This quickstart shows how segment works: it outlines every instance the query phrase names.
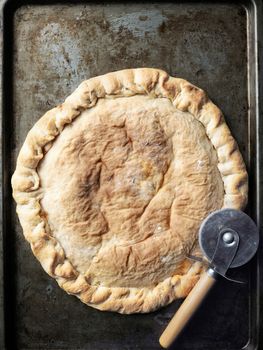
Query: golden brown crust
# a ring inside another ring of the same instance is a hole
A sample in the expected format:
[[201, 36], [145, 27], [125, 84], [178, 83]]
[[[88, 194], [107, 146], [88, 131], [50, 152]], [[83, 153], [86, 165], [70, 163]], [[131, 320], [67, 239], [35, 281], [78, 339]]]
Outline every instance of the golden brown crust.
[[83, 274], [76, 270], [68, 259], [59, 242], [53, 237], [40, 203], [42, 197], [40, 180], [37, 168], [46, 151], [51, 147], [54, 140], [63, 130], [66, 125], [70, 123], [84, 111], [96, 105], [98, 99], [106, 98], [127, 97], [137, 95], [148, 95], [154, 98], [168, 98], [177, 110], [190, 113], [204, 126], [207, 135], [216, 151], [218, 159], [218, 168], [223, 181], [225, 194], [223, 207], [229, 207], [241, 209], [246, 205], [248, 189], [246, 169], [237, 145], [231, 135], [220, 110], [211, 102], [203, 91], [184, 80], [171, 77], [161, 70], [144, 68], [119, 71], [90, 79], [82, 83], [74, 93], [67, 98], [63, 104], [47, 112], [34, 126], [28, 134], [17, 160], [17, 167], [12, 179], [13, 194], [17, 204], [17, 211], [26, 239], [30, 242], [33, 252], [49, 275], [55, 278], [60, 286], [69, 293], [77, 296], [85, 303], [102, 310], [110, 310], [124, 313], [143, 312], [149, 312], [169, 303], [176, 298], [185, 296], [198, 279], [203, 266], [198, 263], [192, 264], [186, 260], [182, 267], [181, 273], [167, 278], [155, 286], [142, 288], [134, 287], [119, 287], [91, 286]]

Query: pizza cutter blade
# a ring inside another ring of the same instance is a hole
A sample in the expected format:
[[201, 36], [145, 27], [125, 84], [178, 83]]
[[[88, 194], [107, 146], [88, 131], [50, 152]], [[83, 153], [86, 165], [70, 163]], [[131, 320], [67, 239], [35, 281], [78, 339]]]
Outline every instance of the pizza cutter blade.
[[259, 242], [259, 233], [257, 227], [250, 217], [241, 211], [230, 209], [223, 209], [211, 213], [203, 222], [200, 227], [199, 234], [199, 243], [204, 255], [207, 259], [209, 263], [209, 267], [201, 276], [199, 280], [182, 304], [159, 339], [160, 345], [165, 348], [169, 347], [181, 332], [192, 316], [198, 308], [217, 279], [218, 275], [226, 277], [226, 273], [229, 268], [234, 268], [239, 267], [247, 263], [255, 254], [257, 250]]

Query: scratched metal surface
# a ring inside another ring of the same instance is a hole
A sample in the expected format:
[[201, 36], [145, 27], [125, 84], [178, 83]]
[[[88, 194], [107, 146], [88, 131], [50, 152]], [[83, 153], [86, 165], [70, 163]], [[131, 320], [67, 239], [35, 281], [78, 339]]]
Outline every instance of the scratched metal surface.
[[[212, 4], [202, 2], [202, 4], [144, 3], [137, 4], [127, 3], [32, 5], [19, 7], [14, 13], [13, 72], [13, 86], [12, 115], [10, 119], [9, 164], [11, 174], [14, 169], [17, 154], [29, 129], [45, 111], [62, 102], [67, 95], [75, 89], [82, 80], [111, 71], [132, 67], [157, 67], [165, 70], [172, 75], [184, 78], [206, 90], [212, 99], [222, 109], [249, 168], [249, 131], [247, 64], [247, 12], [242, 5]], [[51, 278], [47, 276], [33, 256], [23, 237], [15, 212], [14, 203], [10, 200], [10, 230], [7, 240], [9, 257], [5, 260], [11, 276], [7, 284], [8, 295], [7, 299], [9, 314], [6, 319], [8, 349], [92, 349], [97, 350], [112, 349], [159, 349], [158, 339], [167, 322], [179, 305], [180, 300], [152, 314], [127, 316], [105, 312], [101, 312], [86, 306], [74, 297], [66, 295]], [[249, 285], [234, 285], [222, 280], [176, 345], [178, 349], [211, 350], [240, 349], [247, 344], [249, 336]], [[248, 269], [244, 269], [243, 276], [248, 277]]]

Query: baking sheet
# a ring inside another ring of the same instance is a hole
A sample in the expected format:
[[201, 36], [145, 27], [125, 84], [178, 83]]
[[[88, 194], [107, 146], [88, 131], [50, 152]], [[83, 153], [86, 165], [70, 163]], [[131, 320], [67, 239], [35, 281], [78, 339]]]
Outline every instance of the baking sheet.
[[[177, 301], [159, 311], [145, 315], [123, 315], [95, 310], [82, 304], [77, 298], [67, 295], [42, 269], [31, 253], [29, 246], [25, 241], [15, 213], [15, 206], [11, 197], [10, 178], [15, 166], [16, 157], [29, 129], [45, 111], [62, 102], [78, 85], [82, 80], [114, 70], [135, 67], [154, 67], [164, 69], [171, 75], [185, 78], [208, 92], [209, 96], [222, 110], [234, 136], [237, 140], [250, 174], [250, 200], [247, 211], [258, 222], [260, 215], [260, 168], [259, 135], [261, 131], [260, 119], [258, 62], [259, 54], [257, 47], [261, 1], [238, 3], [180, 2], [75, 2], [39, 1], [7, 1], [4, 10], [3, 149], [3, 190], [4, 302], [5, 337], [2, 341], [2, 347], [8, 349], [99, 349], [160, 349], [158, 338], [181, 301]], [[220, 281], [173, 348], [182, 349], [220, 350], [248, 348], [256, 350], [259, 330], [260, 281], [258, 272], [261, 265], [261, 255], [238, 273], [240, 277], [250, 282], [243, 285]]]

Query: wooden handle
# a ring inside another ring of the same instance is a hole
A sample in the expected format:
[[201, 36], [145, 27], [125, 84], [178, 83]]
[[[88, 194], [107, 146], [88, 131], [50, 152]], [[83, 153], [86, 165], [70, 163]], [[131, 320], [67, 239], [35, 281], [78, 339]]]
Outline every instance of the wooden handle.
[[202, 274], [199, 280], [182, 304], [164, 331], [159, 340], [160, 344], [163, 348], [168, 348], [177, 337], [183, 329], [194, 313], [198, 308], [209, 291], [215, 282], [215, 272], [211, 269]]

